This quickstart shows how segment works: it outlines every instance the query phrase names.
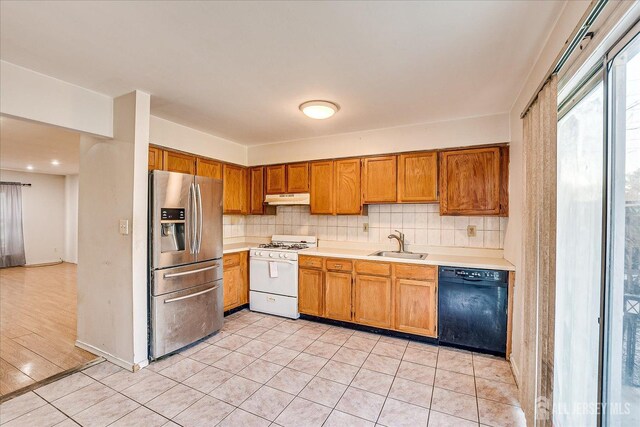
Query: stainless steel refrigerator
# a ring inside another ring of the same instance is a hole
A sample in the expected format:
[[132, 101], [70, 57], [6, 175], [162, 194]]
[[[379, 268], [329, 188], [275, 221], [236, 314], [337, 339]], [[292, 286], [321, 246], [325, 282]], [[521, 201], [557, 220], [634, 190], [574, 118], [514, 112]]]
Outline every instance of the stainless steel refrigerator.
[[223, 295], [222, 276], [223, 236], [222, 215], [223, 189], [221, 180], [179, 173], [156, 170], [150, 173], [149, 184], [149, 266], [150, 358], [155, 359], [188, 345], [220, 329], [223, 323]]

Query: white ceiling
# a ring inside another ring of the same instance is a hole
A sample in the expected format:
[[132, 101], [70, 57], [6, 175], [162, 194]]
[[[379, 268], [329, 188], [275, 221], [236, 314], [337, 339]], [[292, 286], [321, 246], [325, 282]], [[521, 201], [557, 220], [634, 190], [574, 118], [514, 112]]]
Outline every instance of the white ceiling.
[[[59, 128], [2, 116], [0, 120], [0, 168], [30, 172], [66, 175], [79, 173], [79, 145], [80, 137], [78, 133]], [[51, 164], [51, 160], [58, 160], [60, 164], [56, 166]], [[32, 165], [34, 170], [28, 170], [27, 165]]]
[[[2, 1], [0, 8], [0, 55], [2, 59], [114, 97], [138, 88], [152, 95], [152, 114], [241, 143], [251, 145], [355, 131], [508, 112], [564, 3], [560, 1], [495, 1], [353, 2], [187, 2], [164, 1], [112, 2]], [[341, 111], [328, 121], [313, 121], [299, 113], [298, 104], [311, 99], [328, 99], [341, 105]]]

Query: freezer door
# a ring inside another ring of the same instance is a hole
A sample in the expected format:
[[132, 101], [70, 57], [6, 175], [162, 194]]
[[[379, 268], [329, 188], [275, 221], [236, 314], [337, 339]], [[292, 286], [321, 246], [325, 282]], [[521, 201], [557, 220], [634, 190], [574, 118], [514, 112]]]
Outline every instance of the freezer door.
[[199, 285], [222, 279], [223, 275], [222, 260], [214, 260], [212, 261], [202, 262], [175, 267], [155, 270], [152, 273], [151, 295], [156, 296], [163, 295], [168, 293], [190, 288]]
[[222, 279], [207, 284], [168, 294], [151, 298], [151, 318], [152, 336], [150, 352], [151, 358], [155, 359], [184, 347], [219, 330], [223, 324], [223, 292]]
[[201, 261], [221, 258], [223, 254], [223, 185], [221, 180], [204, 177], [196, 176], [195, 183], [197, 214], [196, 213], [197, 223], [195, 228], [196, 232], [196, 245], [197, 259]]
[[190, 175], [172, 172], [155, 170], [150, 175], [150, 255], [151, 269], [163, 268], [172, 266], [192, 263], [197, 260], [195, 250], [196, 198], [194, 176]]

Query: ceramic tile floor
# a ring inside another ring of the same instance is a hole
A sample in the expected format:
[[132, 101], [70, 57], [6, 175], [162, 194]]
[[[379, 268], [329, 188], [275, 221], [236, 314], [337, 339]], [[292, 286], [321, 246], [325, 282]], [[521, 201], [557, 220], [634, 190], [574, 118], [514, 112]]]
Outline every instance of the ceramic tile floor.
[[4, 426], [169, 426], [344, 426], [525, 426], [525, 420], [517, 399], [517, 390], [508, 363], [496, 358], [300, 320], [293, 321], [243, 310], [227, 317], [222, 331], [206, 340], [177, 354], [161, 360], [136, 373], [126, 371], [108, 362], [104, 362], [20, 396], [0, 405], [0, 423]]

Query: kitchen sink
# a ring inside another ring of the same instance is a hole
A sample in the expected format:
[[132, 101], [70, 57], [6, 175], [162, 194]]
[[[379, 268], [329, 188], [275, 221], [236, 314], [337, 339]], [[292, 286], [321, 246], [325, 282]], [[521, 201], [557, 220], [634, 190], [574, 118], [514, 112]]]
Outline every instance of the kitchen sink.
[[387, 251], [379, 251], [371, 254], [369, 255], [371, 256], [387, 257], [407, 259], [422, 260], [427, 259], [427, 254], [415, 253], [409, 252]]

